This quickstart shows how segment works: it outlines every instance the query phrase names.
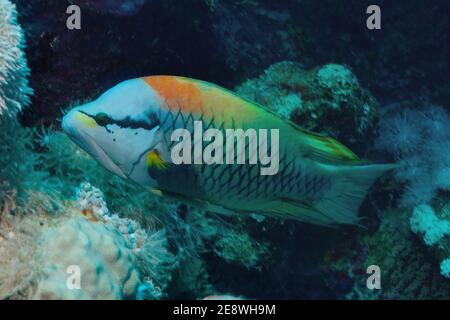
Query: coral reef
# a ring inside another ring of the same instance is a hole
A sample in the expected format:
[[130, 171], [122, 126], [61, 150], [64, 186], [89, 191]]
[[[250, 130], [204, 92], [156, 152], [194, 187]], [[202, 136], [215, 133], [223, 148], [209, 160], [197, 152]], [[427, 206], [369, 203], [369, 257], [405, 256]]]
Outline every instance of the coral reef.
[[25, 46], [25, 39], [21, 28], [17, 21], [17, 17], [16, 6], [8, 0], [1, 0], [0, 3], [0, 116], [4, 114], [15, 115], [16, 112], [27, 106], [30, 102], [30, 96], [32, 92], [28, 85], [28, 77], [30, 73], [23, 50]]
[[326, 65], [305, 71], [299, 63], [284, 61], [270, 66], [262, 75], [257, 78], [249, 80], [236, 88], [237, 93], [272, 110], [281, 116], [292, 120], [304, 128], [317, 132], [322, 132], [332, 136], [349, 145], [359, 147], [369, 140], [373, 134], [377, 123], [377, 112], [378, 104], [369, 92], [361, 88], [355, 75], [345, 66], [333, 64]]

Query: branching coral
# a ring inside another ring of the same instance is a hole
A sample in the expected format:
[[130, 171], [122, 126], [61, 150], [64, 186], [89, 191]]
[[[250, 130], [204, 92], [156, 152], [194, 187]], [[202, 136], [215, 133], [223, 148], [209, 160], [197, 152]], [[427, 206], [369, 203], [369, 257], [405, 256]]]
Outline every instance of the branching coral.
[[17, 14], [15, 5], [8, 0], [0, 0], [0, 115], [5, 114], [13, 115], [24, 107], [28, 105], [30, 101], [29, 96], [33, 93], [29, 87], [27, 78], [30, 72], [25, 57], [23, 50], [25, 43], [23, 32], [17, 21]]

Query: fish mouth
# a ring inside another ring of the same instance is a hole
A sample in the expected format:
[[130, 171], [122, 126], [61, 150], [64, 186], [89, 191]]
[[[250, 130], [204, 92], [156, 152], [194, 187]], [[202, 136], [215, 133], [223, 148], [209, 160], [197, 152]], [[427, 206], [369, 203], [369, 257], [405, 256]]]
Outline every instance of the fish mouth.
[[68, 125], [68, 121], [64, 118], [62, 125], [64, 132], [81, 148], [89, 154], [107, 169], [113, 173], [125, 179], [129, 178], [128, 177], [119, 166], [115, 164], [105, 151], [99, 146], [89, 134], [73, 126]]

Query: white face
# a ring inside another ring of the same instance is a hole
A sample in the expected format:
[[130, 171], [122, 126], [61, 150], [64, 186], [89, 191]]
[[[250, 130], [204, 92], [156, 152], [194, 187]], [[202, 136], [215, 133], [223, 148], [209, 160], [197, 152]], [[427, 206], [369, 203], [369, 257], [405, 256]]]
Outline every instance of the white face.
[[160, 100], [153, 90], [141, 79], [136, 79], [124, 82], [107, 91], [96, 100], [90, 103], [74, 108], [63, 118], [62, 125], [63, 129], [69, 137], [105, 167], [112, 172], [124, 178], [130, 178], [143, 185], [150, 186], [155, 183], [148, 176], [146, 172], [145, 159], [147, 154], [156, 148], [161, 141], [159, 122], [159, 114]]

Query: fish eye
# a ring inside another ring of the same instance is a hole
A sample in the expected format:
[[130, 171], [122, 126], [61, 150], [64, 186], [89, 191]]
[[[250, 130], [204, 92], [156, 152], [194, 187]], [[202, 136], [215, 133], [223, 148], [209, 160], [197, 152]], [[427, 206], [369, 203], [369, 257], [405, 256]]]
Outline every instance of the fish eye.
[[100, 113], [99, 113], [95, 116], [95, 120], [99, 126], [105, 126], [109, 124], [110, 122], [107, 114], [103, 112]]

